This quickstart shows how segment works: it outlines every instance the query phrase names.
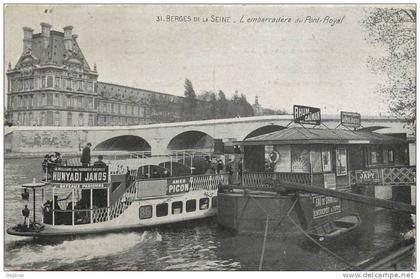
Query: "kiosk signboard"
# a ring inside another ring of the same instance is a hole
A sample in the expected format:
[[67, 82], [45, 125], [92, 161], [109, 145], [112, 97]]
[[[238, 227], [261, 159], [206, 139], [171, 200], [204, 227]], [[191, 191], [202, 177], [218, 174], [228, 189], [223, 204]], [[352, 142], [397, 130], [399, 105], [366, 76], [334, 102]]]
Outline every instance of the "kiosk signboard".
[[344, 126], [357, 128], [361, 126], [361, 116], [359, 113], [351, 112], [347, 112], [341, 111], [341, 124]]
[[321, 195], [313, 195], [312, 197], [312, 201], [313, 219], [321, 218], [322, 217], [341, 212], [341, 203], [339, 199], [338, 198]]
[[379, 173], [380, 172], [376, 169], [371, 169], [367, 170], [356, 170], [355, 172], [356, 180], [356, 184], [376, 184], [380, 182]]
[[293, 106], [293, 110], [294, 122], [296, 123], [303, 124], [320, 125], [321, 123], [321, 112], [319, 108], [305, 106], [295, 105]]

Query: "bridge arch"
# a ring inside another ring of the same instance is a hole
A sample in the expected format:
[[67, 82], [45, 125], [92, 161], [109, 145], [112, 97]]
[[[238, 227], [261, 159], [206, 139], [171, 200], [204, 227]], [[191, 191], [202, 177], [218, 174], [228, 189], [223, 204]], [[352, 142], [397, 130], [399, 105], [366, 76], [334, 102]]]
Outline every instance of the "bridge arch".
[[143, 138], [139, 136], [131, 135], [122, 135], [120, 136], [116, 136], [108, 139], [99, 143], [92, 149], [95, 151], [151, 151], [151, 145]]
[[284, 126], [278, 125], [274, 125], [274, 124], [272, 125], [266, 125], [258, 128], [248, 133], [243, 139], [244, 140], [248, 138], [270, 133], [281, 130], [287, 128]]
[[173, 137], [169, 142], [167, 146], [167, 150], [177, 150], [198, 149], [210, 149], [214, 147], [214, 139], [208, 134], [204, 132], [195, 130], [188, 130], [190, 131], [185, 131]]

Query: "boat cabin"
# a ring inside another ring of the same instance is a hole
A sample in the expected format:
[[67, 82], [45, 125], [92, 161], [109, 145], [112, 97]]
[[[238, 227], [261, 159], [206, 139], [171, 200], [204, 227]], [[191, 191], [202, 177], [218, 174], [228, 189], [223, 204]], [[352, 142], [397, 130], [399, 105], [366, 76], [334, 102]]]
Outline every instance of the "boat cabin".
[[275, 173], [280, 180], [308, 184], [319, 187], [335, 189], [346, 188], [356, 183], [356, 180], [369, 183], [379, 183], [384, 177], [383, 168], [408, 166], [409, 162], [408, 153], [408, 142], [404, 137], [381, 134], [373, 132], [342, 129], [294, 127], [246, 139], [238, 143], [244, 147], [244, 172], [243, 183], [252, 182], [252, 176], [258, 173]]

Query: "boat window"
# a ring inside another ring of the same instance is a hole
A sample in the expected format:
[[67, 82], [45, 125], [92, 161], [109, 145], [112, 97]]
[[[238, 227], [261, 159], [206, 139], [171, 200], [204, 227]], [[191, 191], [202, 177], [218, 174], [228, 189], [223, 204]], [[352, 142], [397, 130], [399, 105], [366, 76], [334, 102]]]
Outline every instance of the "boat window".
[[152, 217], [152, 206], [150, 205], [146, 205], [148, 206], [141, 206], [139, 209], [139, 218], [142, 219], [148, 219]]
[[186, 203], [186, 212], [192, 212], [196, 210], [196, 200], [188, 200]]
[[163, 204], [158, 204], [156, 207], [156, 216], [158, 217], [167, 216], [168, 214], [168, 203], [161, 203]]
[[217, 201], [217, 196], [213, 196], [215, 197], [212, 197], [211, 206], [213, 208], [217, 208], [217, 203], [218, 199]]
[[178, 214], [182, 213], [183, 204], [182, 201], [176, 201], [178, 202], [173, 202], [172, 205], [172, 214]]
[[209, 198], [201, 198], [199, 202], [200, 210], [208, 209], [209, 207]]

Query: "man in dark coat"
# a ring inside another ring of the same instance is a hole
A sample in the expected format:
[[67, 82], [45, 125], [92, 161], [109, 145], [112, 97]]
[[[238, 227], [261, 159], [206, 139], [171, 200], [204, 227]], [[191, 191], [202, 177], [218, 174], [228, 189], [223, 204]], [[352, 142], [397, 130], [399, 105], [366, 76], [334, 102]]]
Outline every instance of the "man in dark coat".
[[107, 166], [105, 162], [103, 162], [103, 157], [102, 155], [98, 155], [97, 159], [98, 158], [99, 159], [95, 162], [94, 163], [94, 167], [105, 167]]
[[87, 143], [86, 147], [83, 149], [81, 158], [80, 159], [81, 164], [82, 162], [82, 166], [88, 166], [91, 160], [90, 149], [90, 148], [92, 145], [91, 143]]

